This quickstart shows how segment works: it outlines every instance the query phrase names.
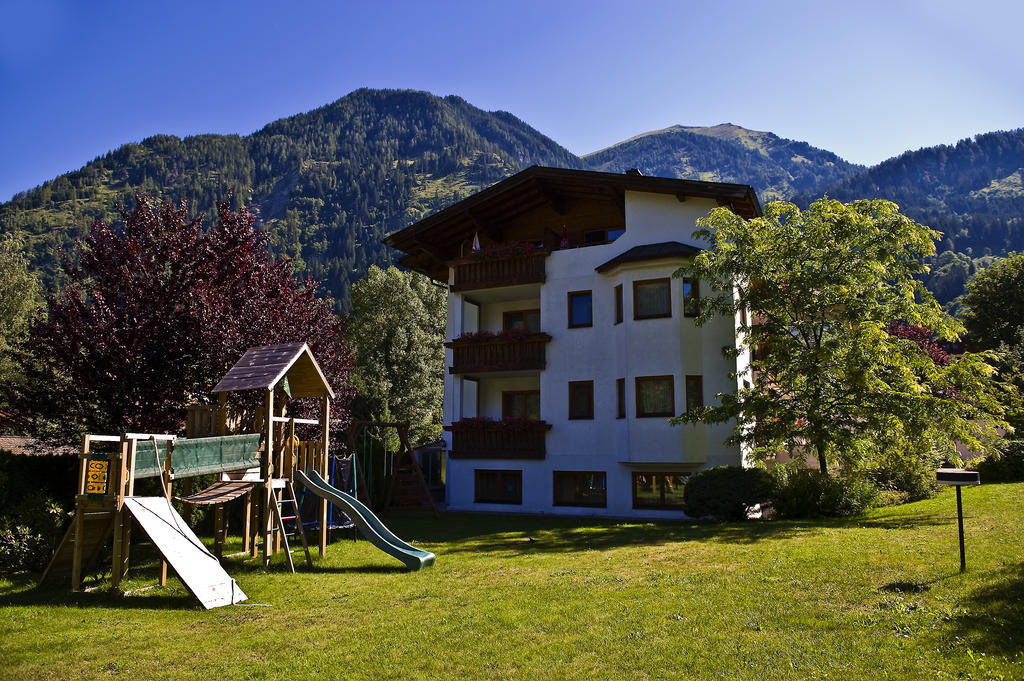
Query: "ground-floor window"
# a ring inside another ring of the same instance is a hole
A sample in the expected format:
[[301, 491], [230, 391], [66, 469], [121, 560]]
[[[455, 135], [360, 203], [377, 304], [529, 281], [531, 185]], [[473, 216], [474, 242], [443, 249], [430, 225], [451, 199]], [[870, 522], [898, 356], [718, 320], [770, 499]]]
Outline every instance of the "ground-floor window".
[[651, 472], [633, 472], [632, 476], [633, 486], [633, 508], [668, 509], [681, 509], [683, 505], [683, 489], [689, 473]]
[[607, 507], [606, 488], [606, 473], [599, 471], [555, 471], [553, 475], [554, 497], [553, 503], [557, 506]]
[[475, 469], [475, 503], [489, 503], [522, 504], [522, 470], [493, 470]]

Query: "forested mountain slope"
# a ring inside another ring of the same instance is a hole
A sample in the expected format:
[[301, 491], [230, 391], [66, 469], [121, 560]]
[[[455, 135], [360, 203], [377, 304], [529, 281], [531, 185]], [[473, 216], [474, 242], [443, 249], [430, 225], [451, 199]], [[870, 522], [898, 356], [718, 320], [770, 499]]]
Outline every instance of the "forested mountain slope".
[[234, 204], [250, 204], [278, 254], [293, 258], [296, 268], [322, 282], [344, 310], [348, 308], [348, 289], [373, 264], [388, 265], [395, 255], [380, 243], [383, 236], [532, 164], [621, 172], [632, 167], [651, 175], [752, 184], [763, 201], [794, 198], [803, 204], [823, 194], [844, 200], [881, 197], [897, 201], [905, 213], [946, 233], [928, 284], [944, 303], [959, 295], [967, 278], [992, 255], [1024, 249], [1020, 226], [1024, 209], [1024, 130], [984, 134], [958, 143], [909, 152], [869, 169], [846, 162], [833, 153], [799, 142], [729, 124], [704, 128], [676, 126], [647, 133], [579, 158], [507, 112], [485, 112], [455, 96], [439, 97], [420, 91], [362, 89], [315, 110], [273, 122], [251, 135], [156, 136], [122, 147], [0, 205], [0, 234], [17, 229], [29, 236], [30, 259], [49, 287], [57, 283], [56, 252], [85, 231], [94, 218], [117, 219], [116, 204], [130, 204], [137, 188], [176, 201], [188, 197], [194, 210], [211, 213], [215, 202], [234, 188]]
[[580, 168], [577, 157], [510, 114], [483, 111], [454, 96], [441, 98], [422, 92], [363, 89], [313, 111], [277, 121], [249, 136], [202, 135], [183, 139], [162, 135], [121, 147], [0, 206], [0, 232], [18, 229], [29, 234], [32, 261], [49, 285], [55, 283], [55, 249], [82, 235], [94, 218], [115, 219], [117, 202], [129, 203], [136, 188], [176, 201], [188, 197], [195, 209], [211, 213], [215, 202], [234, 188], [235, 202], [252, 205], [261, 226], [270, 233], [276, 252], [292, 257], [298, 269], [323, 282], [345, 308], [350, 285], [372, 264], [387, 265], [393, 256], [380, 242], [383, 235], [532, 164]]
[[704, 128], [676, 126], [643, 134], [581, 158], [593, 169], [618, 172], [634, 167], [647, 175], [750, 184], [755, 188], [762, 202], [789, 198], [798, 192], [810, 190], [861, 171], [863, 167], [848, 163], [833, 153], [813, 147], [806, 143], [782, 138], [771, 133], [749, 130], [729, 123]]
[[795, 200], [803, 205], [823, 194], [844, 201], [862, 198], [886, 198], [899, 204], [903, 213], [944, 233], [938, 248], [940, 254], [927, 283], [942, 303], [950, 301], [962, 293], [967, 278], [994, 256], [1004, 256], [1011, 251], [1024, 251], [1024, 133], [1023, 129], [982, 134], [953, 145], [942, 145], [907, 152], [858, 174], [798, 195]]

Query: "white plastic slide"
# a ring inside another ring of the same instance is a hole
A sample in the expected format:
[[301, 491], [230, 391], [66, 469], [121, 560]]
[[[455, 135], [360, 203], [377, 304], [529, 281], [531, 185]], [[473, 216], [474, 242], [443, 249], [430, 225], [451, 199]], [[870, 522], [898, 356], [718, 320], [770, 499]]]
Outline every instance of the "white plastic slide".
[[130, 513], [136, 520], [191, 594], [207, 609], [243, 602], [247, 597], [222, 567], [216, 557], [210, 553], [164, 497], [125, 497], [125, 503]]
[[435, 561], [435, 554], [417, 548], [405, 542], [392, 533], [369, 508], [350, 495], [335, 488], [328, 483], [316, 472], [305, 473], [296, 470], [296, 480], [313, 493], [340, 507], [347, 516], [354, 522], [365, 537], [379, 549], [403, 562], [411, 572], [433, 565]]

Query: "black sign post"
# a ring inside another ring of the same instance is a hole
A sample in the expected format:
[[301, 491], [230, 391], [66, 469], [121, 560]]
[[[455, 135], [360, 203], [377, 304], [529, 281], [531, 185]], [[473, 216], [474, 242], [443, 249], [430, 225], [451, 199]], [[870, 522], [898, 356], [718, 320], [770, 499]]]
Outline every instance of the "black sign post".
[[975, 471], [970, 471], [962, 469], [942, 468], [937, 471], [936, 476], [937, 482], [942, 485], [951, 485], [956, 487], [956, 492], [959, 538], [960, 562], [960, 573], [966, 572], [965, 550], [961, 487], [980, 485], [980, 474]]

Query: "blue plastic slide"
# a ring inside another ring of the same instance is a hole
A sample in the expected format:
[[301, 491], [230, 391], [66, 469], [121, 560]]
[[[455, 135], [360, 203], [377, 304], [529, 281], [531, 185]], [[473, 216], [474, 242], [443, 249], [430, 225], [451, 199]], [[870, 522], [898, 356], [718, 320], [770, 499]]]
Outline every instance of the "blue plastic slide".
[[340, 507], [343, 511], [356, 525], [364, 536], [379, 549], [403, 562], [409, 570], [414, 571], [433, 565], [435, 561], [435, 554], [421, 550], [405, 542], [392, 533], [371, 510], [355, 498], [335, 488], [328, 483], [316, 472], [304, 473], [297, 469], [295, 479], [313, 493]]

